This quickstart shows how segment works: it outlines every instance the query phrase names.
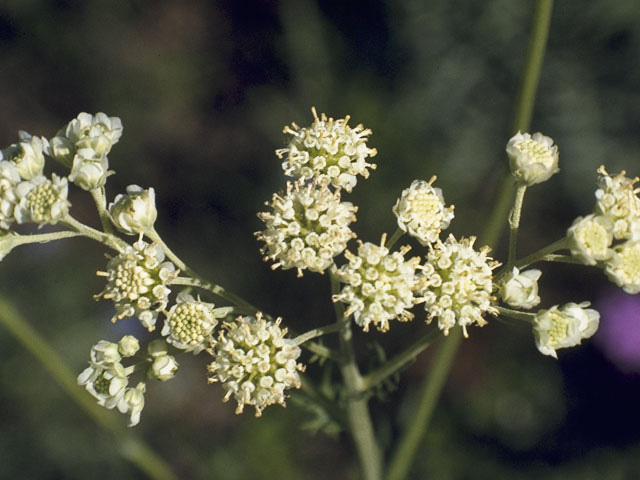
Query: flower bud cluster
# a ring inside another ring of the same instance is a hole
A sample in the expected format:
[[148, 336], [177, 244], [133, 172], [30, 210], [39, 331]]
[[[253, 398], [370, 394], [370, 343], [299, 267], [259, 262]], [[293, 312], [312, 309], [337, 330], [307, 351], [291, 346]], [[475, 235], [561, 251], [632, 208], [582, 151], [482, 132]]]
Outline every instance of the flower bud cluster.
[[116, 313], [112, 318], [112, 322], [127, 317], [136, 316], [143, 325], [150, 331], [154, 330], [158, 312], [166, 308], [170, 291], [167, 285], [170, 281], [177, 277], [178, 273], [172, 263], [164, 260], [165, 256], [163, 249], [158, 244], [149, 244], [141, 239], [120, 254], [110, 260], [107, 266], [107, 271], [98, 271], [97, 275], [107, 278], [107, 284], [104, 290], [94, 297], [99, 298], [111, 299], [115, 303]]
[[529, 186], [546, 181], [554, 174], [559, 171], [558, 164], [559, 155], [557, 146], [554, 145], [552, 139], [539, 133], [530, 134], [519, 132], [508, 141], [506, 149], [509, 159], [511, 171], [513, 176], [518, 183]]
[[608, 174], [603, 165], [598, 170], [599, 175], [598, 188], [595, 193], [596, 201], [593, 214], [577, 218], [567, 232], [570, 243], [571, 254], [585, 264], [601, 266], [609, 278], [626, 292], [630, 294], [640, 293], [640, 199], [637, 195], [639, 189], [635, 187], [638, 178], [629, 178], [624, 171], [612, 176]]
[[118, 117], [109, 117], [101, 112], [94, 115], [82, 112], [62, 129], [49, 141], [48, 152], [52, 157], [64, 165], [72, 169], [68, 179], [85, 190], [92, 190], [104, 186], [107, 178], [112, 172], [108, 170], [108, 162], [107, 155], [114, 144], [118, 142], [122, 134], [123, 129], [121, 121]]
[[273, 212], [262, 212], [257, 215], [266, 224], [266, 230], [256, 233], [256, 237], [266, 244], [261, 250], [265, 257], [265, 261], [270, 259], [277, 262], [272, 267], [286, 269], [297, 268], [298, 276], [302, 276], [302, 270], [307, 269], [313, 272], [323, 273], [333, 262], [333, 258], [344, 251], [349, 240], [356, 236], [349, 227], [351, 222], [355, 221], [357, 208], [351, 202], [341, 202], [341, 194], [339, 188], [332, 192], [327, 186], [320, 186], [315, 182], [305, 184], [298, 182], [294, 183], [288, 182], [286, 194], [274, 194], [271, 203], [267, 203]]
[[542, 273], [541, 270], [533, 269], [522, 272], [514, 266], [512, 272], [507, 275], [500, 288], [499, 293], [502, 301], [515, 308], [531, 309], [540, 303], [540, 298], [538, 294], [538, 281]]
[[579, 304], [569, 303], [561, 307], [554, 306], [548, 310], [542, 310], [537, 313], [534, 320], [534, 332], [537, 348], [543, 354], [557, 358], [556, 349], [571, 347], [580, 344], [582, 339], [591, 337], [598, 328], [600, 315], [596, 310], [588, 309], [589, 302], [583, 302]]
[[129, 377], [134, 371], [134, 365], [126, 367], [120, 362], [125, 358], [134, 356], [140, 347], [136, 338], [131, 336], [125, 336], [117, 344], [102, 340], [91, 348], [89, 366], [77, 378], [78, 384], [84, 386], [87, 391], [97, 399], [99, 405], [109, 409], [116, 407], [122, 414], [129, 413], [130, 417], [129, 426], [133, 426], [139, 423], [141, 412], [144, 406], [144, 394], [146, 387], [145, 383], [141, 382], [134, 388], [128, 387]]
[[274, 322], [265, 320], [259, 312], [255, 317], [238, 317], [234, 322], [225, 322], [209, 353], [215, 358], [209, 366], [209, 382], [220, 382], [225, 392], [224, 402], [234, 397], [238, 404], [236, 412], [241, 414], [246, 404], [255, 407], [256, 416], [260, 416], [264, 408], [273, 404], [285, 405], [285, 390], [292, 388], [300, 388], [300, 378], [298, 372], [303, 370], [303, 366], [296, 361], [301, 353], [300, 349], [292, 340], [285, 338], [287, 330], [280, 328], [280, 318]]
[[454, 206], [445, 207], [442, 189], [431, 186], [436, 179], [435, 175], [429, 182], [422, 180], [414, 180], [409, 188], [404, 190], [393, 208], [393, 212], [397, 218], [398, 228], [415, 238], [424, 246], [434, 243], [439, 238], [440, 232], [448, 227], [454, 216]]
[[136, 185], [129, 185], [126, 189], [126, 194], [119, 194], [109, 206], [109, 212], [112, 222], [118, 230], [126, 234], [131, 235], [150, 232], [153, 228], [157, 216], [157, 212], [155, 202], [155, 192], [153, 188], [143, 189]]
[[287, 147], [276, 151], [278, 157], [285, 160], [281, 165], [286, 175], [305, 180], [316, 179], [322, 184], [342, 188], [349, 193], [356, 184], [358, 175], [368, 179], [369, 169], [375, 169], [376, 165], [367, 162], [367, 158], [377, 155], [376, 149], [367, 147], [366, 142], [372, 130], [364, 128], [361, 124], [353, 128], [348, 125], [350, 116], [336, 120], [329, 118], [324, 114], [318, 117], [316, 110], [312, 108], [314, 121], [310, 127], [302, 128], [294, 123], [284, 128], [284, 133], [290, 134], [292, 138]]
[[210, 344], [212, 340], [212, 333], [219, 320], [228, 315], [232, 311], [230, 307], [215, 308], [214, 303], [206, 303], [195, 299], [185, 291], [177, 295], [176, 303], [165, 313], [166, 317], [161, 334], [167, 337], [166, 341], [176, 348], [197, 354]]
[[431, 322], [435, 317], [438, 321], [438, 327], [447, 335], [450, 329], [457, 325], [461, 326], [466, 337], [468, 326], [474, 324], [482, 326], [488, 322], [482, 317], [486, 314], [496, 315], [498, 312], [494, 305], [496, 299], [492, 294], [494, 286], [492, 271], [500, 264], [488, 256], [489, 247], [484, 247], [477, 251], [473, 248], [475, 237], [463, 238], [459, 241], [451, 234], [445, 242], [438, 240], [428, 253], [426, 263], [422, 266], [418, 290], [428, 316], [427, 323]]
[[418, 300], [413, 295], [417, 282], [416, 269], [420, 261], [419, 257], [414, 257], [405, 261], [405, 255], [411, 247], [404, 247], [399, 251], [391, 252], [384, 245], [386, 238], [383, 234], [380, 245], [359, 242], [357, 255], [346, 250], [345, 256], [349, 262], [336, 271], [336, 275], [345, 286], [340, 293], [333, 295], [333, 301], [347, 303], [348, 307], [345, 312], [345, 316], [353, 315], [356, 323], [368, 332], [371, 323], [381, 331], [388, 331], [390, 320], [409, 321], [414, 317], [410, 310]]

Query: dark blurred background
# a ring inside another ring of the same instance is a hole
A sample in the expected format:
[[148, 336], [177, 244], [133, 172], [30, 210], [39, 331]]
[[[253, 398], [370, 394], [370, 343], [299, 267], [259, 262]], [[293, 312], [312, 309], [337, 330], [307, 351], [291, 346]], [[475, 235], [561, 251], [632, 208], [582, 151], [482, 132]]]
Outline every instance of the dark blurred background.
[[[526, 0], [374, 0], [369, 2], [292, 0], [236, 1], [67, 1], [21, 0], [0, 3], [0, 144], [16, 143], [18, 129], [49, 137], [81, 111], [122, 117], [125, 133], [110, 155], [109, 199], [131, 184], [156, 188], [159, 216], [156, 227], [173, 249], [198, 271], [302, 331], [332, 321], [326, 276], [271, 270], [261, 260], [253, 232], [262, 228], [255, 214], [285, 182], [274, 150], [287, 142], [281, 128], [287, 123], [310, 124], [310, 106], [337, 118], [350, 113], [353, 125], [361, 122], [373, 130], [369, 145], [378, 148], [378, 170], [349, 197], [360, 208], [355, 229], [362, 239], [374, 242], [395, 228], [391, 205], [412, 180], [437, 174], [447, 202], [457, 206], [451, 232], [465, 236], [481, 233], [507, 168], [504, 147], [508, 140], [534, 3]], [[462, 479], [631, 479], [640, 471], [640, 300], [615, 290], [600, 271], [578, 266], [542, 265], [542, 306], [590, 299], [602, 312], [600, 332], [583, 346], [560, 353], [559, 361], [538, 354], [529, 329], [492, 322], [465, 340], [411, 478]], [[597, 166], [640, 176], [640, 4], [635, 0], [557, 1], [531, 130], [552, 136], [560, 148], [560, 174], [529, 191], [524, 208], [520, 253], [528, 253], [561, 237], [574, 218], [592, 211]], [[205, 384], [205, 357], [182, 357], [177, 379], [149, 386], [142, 421], [136, 429], [184, 478], [249, 479], [355, 479], [352, 448], [346, 437], [302, 431], [307, 414], [293, 399], [288, 408], [270, 407], [258, 421], [250, 413], [234, 416], [232, 404], [221, 404], [222, 389]], [[141, 474], [120, 456], [113, 440], [75, 406], [29, 354], [5, 330], [0, 331], [0, 478], [141, 478]], [[61, 243], [18, 248], [0, 263], [0, 293], [13, 301], [78, 373], [85, 367], [91, 344], [137, 329], [134, 319], [111, 325], [112, 305], [90, 299], [104, 284], [94, 273], [105, 265], [102, 247], [75, 238]], [[388, 446], [407, 417], [431, 358], [429, 351], [403, 374], [400, 389], [372, 405], [383, 444]], [[375, 340], [393, 354], [426, 329], [419, 316], [411, 325], [397, 325], [387, 334], [357, 334], [363, 343]], [[74, 189], [72, 214], [87, 223], [98, 224], [89, 196]], [[504, 237], [494, 256], [504, 260]], [[321, 370], [312, 364], [310, 376]]]

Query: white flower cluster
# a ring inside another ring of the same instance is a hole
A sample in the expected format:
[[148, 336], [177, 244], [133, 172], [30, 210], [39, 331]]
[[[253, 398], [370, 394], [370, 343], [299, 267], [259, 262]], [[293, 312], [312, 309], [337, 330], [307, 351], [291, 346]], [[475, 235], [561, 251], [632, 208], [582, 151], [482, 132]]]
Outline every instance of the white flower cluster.
[[533, 269], [522, 272], [517, 268], [513, 266], [513, 270], [506, 277], [500, 287], [499, 294], [503, 301], [513, 307], [517, 308], [530, 309], [536, 306], [540, 303], [540, 298], [538, 294], [538, 281], [542, 273], [541, 270]]
[[637, 195], [639, 189], [633, 187], [639, 178], [629, 178], [624, 171], [611, 177], [602, 165], [598, 170], [600, 175], [596, 192], [596, 203], [592, 214], [577, 218], [567, 232], [570, 243], [571, 254], [587, 265], [599, 265], [603, 267], [607, 276], [626, 292], [631, 294], [640, 293], [640, 199]]
[[542, 310], [537, 313], [534, 320], [534, 332], [537, 348], [543, 354], [557, 358], [556, 349], [571, 347], [580, 344], [582, 339], [591, 337], [597, 330], [599, 323], [599, 313], [595, 310], [586, 308], [590, 302], [584, 302], [579, 304], [569, 303], [560, 308], [557, 305], [548, 310]]
[[62, 129], [50, 141], [46, 152], [64, 165], [72, 169], [68, 179], [85, 190], [91, 190], [103, 187], [107, 178], [112, 172], [108, 170], [108, 162], [107, 155], [114, 144], [118, 142], [122, 134], [123, 129], [121, 121], [118, 117], [109, 117], [101, 112], [94, 115], [82, 112]]
[[53, 174], [51, 179], [46, 178], [43, 174], [45, 163], [44, 153], [48, 145], [46, 138], [32, 136], [23, 131], [19, 131], [19, 142], [8, 147], [1, 152], [0, 160], [0, 229], [8, 230], [14, 222], [21, 223], [55, 224], [67, 216], [70, 204], [67, 199], [68, 189], [66, 178], [61, 178]]
[[84, 386], [89, 393], [97, 399], [99, 405], [109, 409], [116, 407], [122, 413], [130, 413], [130, 419], [129, 426], [133, 426], [139, 423], [141, 412], [144, 406], [144, 395], [146, 387], [145, 383], [141, 382], [134, 388], [128, 387], [129, 377], [134, 372], [134, 366], [124, 367], [121, 362], [124, 357], [131, 357], [137, 353], [139, 346], [137, 339], [131, 336], [125, 336], [117, 344], [102, 340], [91, 348], [89, 366], [77, 378], [78, 384]]
[[350, 116], [336, 120], [329, 118], [324, 114], [318, 117], [316, 110], [312, 108], [314, 121], [310, 127], [302, 128], [294, 123], [284, 128], [284, 133], [291, 134], [292, 138], [287, 147], [276, 151], [278, 157], [285, 160], [282, 164], [285, 174], [297, 178], [306, 180], [315, 178], [322, 184], [342, 188], [350, 192], [357, 182], [357, 175], [367, 178], [369, 174], [369, 169], [375, 169], [376, 165], [367, 162], [367, 158], [375, 156], [377, 152], [375, 148], [368, 148], [366, 142], [372, 130], [364, 128], [361, 124], [353, 128], [348, 125]]
[[102, 298], [111, 299], [115, 304], [116, 312], [111, 321], [115, 321], [127, 317], [136, 316], [145, 327], [150, 331], [154, 330], [158, 312], [166, 308], [170, 291], [166, 284], [178, 275], [174, 265], [168, 261], [164, 261], [165, 257], [163, 249], [158, 244], [149, 244], [140, 239], [122, 253], [113, 258], [108, 262], [107, 271], [98, 271], [97, 275], [107, 278], [107, 284], [104, 290], [94, 297], [97, 299]]
[[422, 268], [418, 290], [428, 315], [427, 323], [437, 318], [439, 327], [446, 335], [453, 326], [460, 325], [467, 337], [467, 326], [474, 324], [481, 326], [487, 324], [483, 314], [497, 315], [498, 311], [494, 306], [492, 270], [500, 264], [488, 256], [489, 247], [484, 247], [477, 251], [473, 248], [475, 237], [463, 238], [458, 242], [451, 234], [444, 242], [439, 240], [431, 249]]
[[143, 189], [137, 185], [129, 185], [126, 189], [126, 194], [119, 194], [109, 206], [109, 213], [113, 224], [122, 232], [129, 235], [133, 235], [150, 232], [153, 228], [157, 216], [157, 212], [155, 202], [155, 192], [153, 188]]
[[434, 175], [429, 182], [422, 180], [414, 180], [409, 188], [404, 190], [393, 208], [393, 212], [397, 218], [398, 227], [403, 231], [416, 238], [424, 247], [434, 242], [439, 238], [440, 232], [448, 227], [454, 216], [454, 206], [445, 207], [442, 189], [431, 186], [436, 179]]
[[387, 236], [383, 235], [380, 245], [360, 242], [357, 255], [346, 250], [345, 255], [349, 262], [336, 271], [336, 275], [345, 285], [341, 291], [333, 296], [333, 301], [347, 303], [348, 307], [345, 312], [345, 316], [353, 315], [356, 323], [367, 332], [371, 323], [381, 331], [388, 331], [390, 320], [409, 321], [414, 317], [409, 310], [417, 301], [414, 295], [417, 280], [416, 269], [420, 261], [419, 257], [414, 257], [408, 260], [404, 258], [410, 247], [405, 247], [396, 252], [391, 252], [384, 245]]
[[165, 313], [166, 317], [161, 334], [167, 337], [166, 341], [175, 347], [196, 354], [201, 352], [212, 340], [212, 333], [219, 320], [229, 314], [232, 309], [228, 307], [216, 308], [213, 303], [207, 303], [196, 300], [184, 290], [177, 297], [176, 303]]
[[274, 194], [271, 202], [266, 205], [272, 208], [272, 212], [262, 212], [257, 215], [266, 224], [266, 230], [256, 233], [256, 237], [266, 244], [261, 250], [265, 257], [265, 261], [270, 259], [277, 262], [271, 268], [280, 267], [284, 269], [297, 268], [298, 276], [302, 276], [302, 270], [307, 269], [314, 272], [323, 273], [333, 262], [333, 258], [344, 251], [349, 240], [356, 236], [349, 227], [351, 222], [355, 221], [357, 208], [351, 202], [341, 202], [340, 190], [331, 191], [327, 186], [319, 186], [315, 181], [307, 184], [288, 182], [286, 194]]
[[519, 132], [508, 141], [506, 149], [509, 159], [512, 174], [518, 183], [529, 186], [546, 181], [554, 174], [559, 171], [558, 164], [559, 155], [557, 146], [553, 145], [552, 139], [539, 133], [530, 134]]
[[291, 340], [284, 338], [288, 330], [280, 328], [280, 318], [274, 322], [265, 320], [260, 313], [254, 317], [239, 317], [233, 322], [225, 322], [210, 352], [215, 360], [208, 366], [210, 383], [219, 381], [226, 392], [224, 402], [234, 397], [238, 404], [236, 412], [241, 414], [246, 404], [255, 407], [256, 416], [260, 416], [264, 408], [273, 404], [285, 405], [285, 390], [292, 388], [300, 388], [299, 372], [304, 368], [297, 360], [301, 352], [299, 347]]

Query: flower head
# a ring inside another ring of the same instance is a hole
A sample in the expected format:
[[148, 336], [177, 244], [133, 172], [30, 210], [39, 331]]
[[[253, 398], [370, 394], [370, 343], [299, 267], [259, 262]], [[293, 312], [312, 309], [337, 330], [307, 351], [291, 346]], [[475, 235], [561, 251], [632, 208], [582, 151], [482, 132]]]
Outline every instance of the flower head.
[[145, 327], [150, 331], [154, 330], [157, 317], [159, 311], [165, 309], [170, 291], [167, 286], [168, 282], [176, 277], [178, 273], [172, 263], [164, 260], [165, 256], [161, 247], [156, 244], [149, 244], [140, 240], [109, 261], [106, 272], [98, 270], [97, 274], [107, 278], [107, 284], [105, 288], [96, 298], [112, 299], [115, 303], [116, 313], [112, 318], [114, 322], [125, 317], [136, 316]]
[[435, 242], [439, 237], [440, 232], [448, 227], [454, 216], [453, 206], [445, 207], [444, 198], [441, 189], [431, 186], [437, 177], [433, 176], [429, 182], [421, 180], [414, 180], [409, 188], [404, 190], [393, 208], [393, 212], [396, 216], [399, 228], [416, 238], [424, 246]]
[[559, 171], [558, 164], [558, 150], [557, 146], [553, 145], [553, 140], [539, 133], [530, 134], [519, 132], [509, 140], [506, 149], [509, 159], [512, 174], [517, 181], [529, 186], [546, 181], [554, 174]]
[[25, 223], [30, 222], [37, 223], [41, 226], [45, 224], [55, 224], [67, 215], [71, 203], [67, 200], [68, 188], [67, 178], [61, 178], [53, 173], [51, 180], [42, 175], [34, 177], [30, 180], [21, 182], [16, 188], [16, 193], [19, 200], [14, 213], [16, 219], [18, 223]]
[[246, 405], [251, 405], [255, 408], [256, 416], [260, 416], [265, 407], [275, 403], [285, 406], [285, 390], [291, 388], [300, 388], [299, 372], [305, 368], [297, 360], [301, 352], [299, 347], [290, 339], [284, 338], [288, 330], [280, 328], [280, 318], [273, 322], [265, 320], [259, 312], [255, 317], [238, 317], [234, 322], [225, 322], [217, 340], [210, 351], [215, 360], [208, 367], [210, 382], [220, 382], [226, 393], [224, 399], [226, 401], [233, 396], [238, 403], [236, 413], [241, 413]]
[[349, 193], [356, 184], [358, 174], [367, 179], [369, 175], [369, 168], [375, 169], [377, 165], [368, 163], [366, 158], [376, 156], [376, 149], [368, 148], [366, 143], [371, 130], [365, 128], [360, 124], [353, 128], [348, 125], [349, 115], [343, 119], [328, 118], [323, 113], [319, 118], [314, 107], [312, 110], [314, 121], [310, 127], [302, 128], [294, 123], [284, 128], [284, 132], [293, 136], [286, 148], [275, 151], [278, 157], [285, 160], [282, 165], [285, 174], [302, 179], [317, 178], [321, 184], [344, 188]]
[[90, 354], [90, 365], [79, 375], [77, 380], [79, 385], [83, 385], [89, 393], [98, 400], [98, 404], [110, 409], [116, 406], [123, 396], [128, 382], [128, 377], [132, 372], [132, 368], [126, 368], [120, 363], [121, 357], [118, 351], [118, 345], [114, 343], [102, 340], [92, 347]]
[[500, 296], [503, 301], [513, 307], [519, 308], [530, 309], [534, 307], [540, 303], [540, 298], [538, 294], [538, 281], [542, 272], [536, 269], [527, 270], [521, 273], [515, 266], [512, 272], [508, 274], [499, 291]]
[[134, 355], [138, 352], [140, 347], [139, 342], [137, 338], [131, 335], [125, 335], [118, 343], [118, 353], [125, 357], [130, 357]]
[[356, 236], [349, 227], [350, 223], [355, 221], [357, 208], [351, 202], [341, 202], [339, 189], [333, 192], [326, 186], [320, 186], [315, 183], [304, 184], [297, 182], [287, 184], [286, 194], [274, 194], [271, 203], [266, 204], [272, 208], [273, 212], [262, 212], [257, 215], [266, 224], [266, 230], [256, 233], [257, 238], [266, 244], [261, 250], [266, 259], [277, 261], [272, 268], [282, 267], [284, 269], [297, 268], [298, 276], [302, 276], [302, 270], [307, 269], [314, 272], [323, 273], [333, 262], [333, 258], [343, 252], [349, 240]]
[[486, 313], [494, 315], [498, 313], [494, 305], [495, 299], [492, 295], [493, 287], [492, 270], [500, 264], [488, 256], [489, 247], [484, 247], [477, 251], [473, 248], [475, 237], [463, 238], [459, 241], [450, 234], [445, 242], [438, 240], [427, 255], [427, 262], [423, 265], [418, 290], [428, 315], [427, 323], [431, 322], [434, 318], [438, 318], [438, 327], [446, 334], [456, 325], [460, 325], [467, 337], [466, 327], [474, 323], [481, 327], [487, 323], [483, 317]]
[[596, 310], [584, 308], [589, 306], [589, 302], [577, 303], [569, 303], [558, 309], [557, 305], [548, 310], [541, 310], [536, 314], [534, 322], [534, 332], [537, 348], [543, 354], [557, 358], [556, 349], [572, 347], [580, 344], [582, 339], [591, 337], [598, 328], [600, 315]]
[[177, 297], [177, 302], [166, 314], [165, 322], [161, 334], [167, 336], [166, 341], [175, 347], [196, 354], [203, 350], [212, 341], [212, 333], [219, 320], [230, 314], [231, 308], [225, 307], [216, 309], [214, 303], [207, 303], [196, 300], [184, 290]]
[[46, 138], [32, 136], [24, 131], [19, 131], [19, 143], [11, 145], [3, 151], [3, 155], [6, 160], [14, 162], [20, 177], [24, 180], [29, 180], [42, 174], [45, 162], [43, 152], [48, 144]]
[[594, 265], [599, 261], [607, 260], [612, 254], [610, 247], [613, 241], [612, 226], [611, 220], [605, 216], [592, 214], [585, 217], [578, 217], [569, 229], [567, 233], [571, 243], [571, 253], [587, 265]]
[[603, 165], [597, 170], [600, 175], [598, 182], [598, 188], [595, 193], [596, 199], [595, 210], [597, 214], [609, 219], [613, 225], [611, 229], [615, 239], [637, 239], [640, 228], [640, 200], [637, 196], [638, 189], [634, 187], [639, 177], [631, 178], [627, 177], [624, 170], [612, 177], [606, 171]]
[[157, 212], [155, 204], [155, 193], [153, 188], [143, 189], [136, 185], [129, 185], [126, 189], [126, 195], [121, 194], [117, 195], [113, 203], [109, 204], [109, 212], [113, 223], [120, 231], [126, 234], [133, 235], [147, 232], [152, 229], [157, 216]]
[[108, 170], [108, 160], [106, 156], [97, 154], [94, 150], [87, 148], [83, 148], [78, 150], [74, 157], [70, 173], [68, 177], [70, 181], [86, 191], [90, 191], [104, 186], [106, 182], [107, 177], [113, 173], [113, 171]]
[[606, 261], [605, 272], [609, 279], [623, 289], [626, 293], [631, 294], [640, 293], [640, 240], [635, 241], [629, 240], [614, 247], [612, 257]]
[[16, 166], [14, 162], [2, 160], [0, 162], [0, 229], [8, 230], [15, 221], [15, 207], [18, 201], [18, 197], [16, 191], [16, 186], [20, 183], [21, 179]]
[[127, 388], [124, 394], [117, 404], [118, 410], [122, 413], [130, 413], [130, 420], [128, 425], [130, 427], [137, 425], [140, 420], [141, 411], [143, 410], [145, 402], [144, 398], [144, 394], [146, 390], [146, 384], [143, 382], [139, 382], [136, 388]]
[[109, 117], [101, 112], [94, 115], [83, 112], [61, 129], [50, 142], [48, 152], [51, 156], [65, 165], [70, 167], [78, 150], [83, 149], [89, 150], [94, 153], [85, 156], [99, 158], [107, 155], [114, 144], [118, 142], [122, 134], [123, 129], [121, 120], [117, 117]]
[[388, 331], [390, 320], [409, 321], [414, 315], [408, 311], [416, 302], [413, 291], [416, 285], [416, 269], [419, 263], [418, 256], [405, 261], [405, 255], [411, 248], [407, 246], [392, 254], [384, 245], [387, 237], [383, 234], [380, 245], [360, 242], [357, 255], [346, 250], [345, 255], [349, 262], [336, 271], [336, 275], [344, 285], [340, 293], [333, 296], [333, 301], [347, 303], [346, 316], [353, 315], [355, 322], [367, 332], [371, 323], [381, 331]]

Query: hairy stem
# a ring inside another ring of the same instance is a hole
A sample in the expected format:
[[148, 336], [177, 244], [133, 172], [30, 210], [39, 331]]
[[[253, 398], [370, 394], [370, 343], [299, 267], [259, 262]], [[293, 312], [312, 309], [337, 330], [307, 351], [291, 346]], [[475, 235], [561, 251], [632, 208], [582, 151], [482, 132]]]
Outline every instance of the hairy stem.
[[7, 301], [0, 297], [0, 322], [19, 343], [32, 354], [64, 392], [102, 428], [112, 433], [122, 455], [134, 464], [149, 477], [158, 480], [167, 480], [176, 478], [167, 463], [147, 445], [124, 427], [116, 416], [98, 405], [93, 398], [77, 385], [76, 376], [61, 357], [44, 339]]
[[98, 212], [102, 227], [105, 233], [113, 234], [114, 232], [113, 225], [108, 211], [106, 207], [106, 196], [104, 187], [100, 187], [90, 191]]
[[508, 258], [507, 266], [511, 266], [514, 262], [516, 257], [517, 237], [520, 223], [521, 214], [524, 197], [527, 187], [524, 183], [517, 186], [513, 207], [509, 218], [510, 236]]
[[342, 327], [341, 323], [337, 323], [331, 324], [311, 330], [297, 336], [293, 340], [296, 345], [301, 345], [315, 338], [322, 336], [326, 334], [341, 331]]

